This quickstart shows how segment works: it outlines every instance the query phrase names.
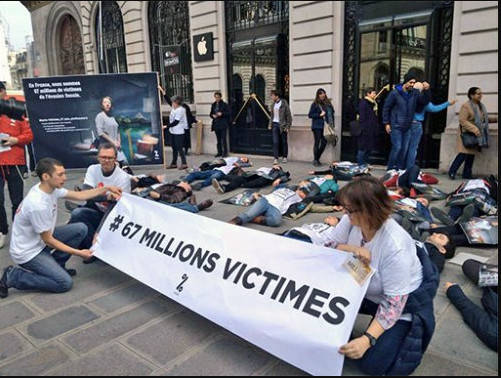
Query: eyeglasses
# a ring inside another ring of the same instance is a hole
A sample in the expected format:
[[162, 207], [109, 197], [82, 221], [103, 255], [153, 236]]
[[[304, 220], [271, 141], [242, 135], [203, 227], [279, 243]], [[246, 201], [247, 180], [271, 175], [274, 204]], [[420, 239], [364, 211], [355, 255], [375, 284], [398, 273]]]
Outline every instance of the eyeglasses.
[[112, 161], [116, 160], [116, 157], [106, 157], [98, 156], [98, 160], [108, 161]]

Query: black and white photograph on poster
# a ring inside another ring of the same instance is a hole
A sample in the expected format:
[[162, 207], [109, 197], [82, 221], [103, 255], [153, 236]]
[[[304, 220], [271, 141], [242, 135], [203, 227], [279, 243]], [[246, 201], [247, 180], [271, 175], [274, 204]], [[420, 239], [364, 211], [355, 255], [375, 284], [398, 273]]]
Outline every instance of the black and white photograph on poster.
[[140, 73], [138, 74], [114, 74], [33, 78], [23, 80], [27, 111], [34, 135], [34, 153], [36, 162], [45, 157], [51, 157], [59, 160], [68, 168], [84, 168], [96, 163], [98, 145], [103, 142], [114, 144], [118, 150], [118, 160], [124, 165], [151, 165], [164, 164], [164, 157], [157, 73]]
[[477, 245], [498, 245], [498, 216], [488, 216], [483, 218], [475, 217], [471, 218], [468, 222], [461, 223], [460, 225], [467, 237], [470, 244]]

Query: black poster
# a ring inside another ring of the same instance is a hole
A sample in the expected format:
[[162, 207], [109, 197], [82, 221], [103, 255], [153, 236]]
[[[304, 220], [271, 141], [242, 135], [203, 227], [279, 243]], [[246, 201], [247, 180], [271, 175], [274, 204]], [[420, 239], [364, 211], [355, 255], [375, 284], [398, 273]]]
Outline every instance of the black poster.
[[164, 68], [164, 73], [168, 75], [171, 74], [175, 74], [180, 72], [181, 59], [180, 54], [180, 46], [164, 46], [160, 49], [162, 56], [162, 60]]
[[195, 62], [210, 61], [214, 59], [213, 33], [212, 32], [193, 36], [193, 40], [194, 58]]
[[158, 90], [158, 77], [156, 73], [141, 73], [139, 74], [112, 74], [50, 77], [23, 79], [23, 83], [27, 110], [34, 136], [34, 153], [36, 162], [45, 157], [51, 157], [59, 160], [68, 168], [84, 168], [97, 163], [97, 146], [104, 137], [99, 135], [104, 134], [113, 141], [119, 150], [119, 159], [130, 165], [152, 165], [164, 163], [161, 117]]

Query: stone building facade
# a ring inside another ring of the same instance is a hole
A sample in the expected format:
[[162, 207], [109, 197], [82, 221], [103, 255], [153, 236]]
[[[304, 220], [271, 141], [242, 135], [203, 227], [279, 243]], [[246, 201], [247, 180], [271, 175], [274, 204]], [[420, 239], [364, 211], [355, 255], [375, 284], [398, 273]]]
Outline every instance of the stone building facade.
[[[162, 33], [178, 40], [178, 45], [189, 46], [186, 70], [179, 74], [179, 79], [195, 113], [204, 123], [203, 151], [210, 154], [216, 151], [215, 135], [211, 133], [209, 113], [214, 91], [220, 90], [236, 114], [254, 91], [264, 93], [263, 105], [269, 105], [268, 91], [273, 87], [281, 88], [290, 102], [294, 123], [289, 138], [289, 157], [293, 160], [312, 160], [313, 137], [308, 112], [317, 88], [324, 88], [332, 100], [336, 114], [336, 127], [341, 143], [326, 152], [323, 160], [351, 158], [356, 147], [349, 135], [350, 105], [355, 107], [364, 85], [379, 87], [387, 83], [396, 84], [410, 67], [421, 69], [425, 79], [436, 82], [437, 90], [436, 102], [455, 97], [459, 103], [440, 118], [430, 118], [420, 155], [424, 166], [446, 169], [454, 157], [457, 126], [457, 113], [470, 85], [482, 88], [489, 113], [498, 115], [498, 3], [494, 1], [471, 1], [379, 2], [376, 10], [370, 8], [372, 2], [297, 1], [247, 2], [199, 1], [177, 2], [175, 10], [161, 9], [157, 2], [127, 1], [23, 1], [32, 14], [33, 33], [40, 58], [40, 77], [72, 73], [95, 74], [102, 72], [148, 72], [158, 65], [153, 49], [161, 45], [155, 38]], [[230, 134], [231, 150], [236, 153], [270, 154], [271, 148], [263, 122], [254, 106], [246, 109], [246, 120], [255, 119], [254, 124], [241, 125], [237, 118]], [[497, 124], [491, 124], [492, 147], [482, 152], [474, 166], [477, 174], [497, 172]], [[212, 32], [214, 45], [214, 60], [197, 62], [194, 58], [193, 36]], [[111, 32], [99, 28], [99, 3], [103, 4], [103, 14], [116, 13], [106, 21], [113, 25]], [[388, 141], [382, 134], [379, 152], [382, 164], [388, 152]], [[103, 36], [111, 41], [103, 58], [100, 46]], [[246, 45], [244, 57], [237, 54], [239, 46]], [[268, 51], [274, 51], [271, 61], [264, 59]], [[367, 58], [381, 52], [378, 62]], [[61, 33], [67, 34], [71, 31], [71, 36], [62, 39]], [[167, 113], [170, 109], [164, 104], [163, 111]]]

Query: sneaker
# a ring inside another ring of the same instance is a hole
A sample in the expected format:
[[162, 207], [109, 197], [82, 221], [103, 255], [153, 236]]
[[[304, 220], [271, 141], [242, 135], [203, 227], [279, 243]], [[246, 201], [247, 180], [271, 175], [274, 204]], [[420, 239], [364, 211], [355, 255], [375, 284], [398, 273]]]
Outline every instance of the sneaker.
[[65, 269], [68, 274], [72, 277], [76, 276], [77, 272], [75, 269]]
[[177, 167], [178, 169], [177, 164], [171, 164], [171, 165], [166, 168], [169, 169], [177, 169]]
[[287, 163], [287, 159], [285, 156], [282, 160], [282, 163]]
[[274, 165], [279, 164], [279, 163], [278, 159], [274, 159], [273, 163]]
[[225, 193], [225, 191], [223, 187], [216, 178], [212, 180], [212, 185], [213, 187], [218, 193], [223, 194]]
[[468, 221], [472, 218], [475, 211], [475, 205], [476, 204], [472, 203], [463, 208], [463, 211], [461, 215], [456, 221], [455, 223], [460, 224]]
[[318, 167], [321, 165], [319, 161], [315, 160], [313, 162], [313, 166]]
[[432, 206], [431, 211], [432, 215], [443, 224], [447, 226], [451, 226], [454, 225], [454, 220], [447, 214], [442, 210], [438, 208]]
[[449, 172], [448, 171], [448, 175], [449, 179], [454, 181], [455, 179], [456, 174]]
[[179, 170], [185, 170], [189, 168], [187, 164], [182, 164], [179, 168]]
[[7, 274], [15, 267], [11, 266], [9, 266], [5, 268], [2, 276], [0, 279], [0, 298], [7, 298], [8, 296], [7, 276]]
[[6, 238], [7, 235], [2, 233], [0, 233], [0, 248], [3, 248], [5, 244]]
[[210, 199], [208, 199], [197, 205], [198, 210], [201, 211], [202, 211], [212, 206], [213, 205], [213, 201]]
[[71, 201], [66, 200], [65, 203], [65, 207], [70, 213], [74, 210], [80, 207], [80, 205]]
[[[498, 211], [497, 207], [477, 197], [473, 198], [473, 203], [476, 208], [477, 208], [482, 212], [487, 215], [496, 215]], [[463, 209], [466, 210], [466, 209], [467, 208]]]
[[192, 190], [196, 191], [200, 191], [203, 187], [203, 183], [201, 182], [197, 182], [199, 183], [191, 184], [190, 184], [192, 188]]

